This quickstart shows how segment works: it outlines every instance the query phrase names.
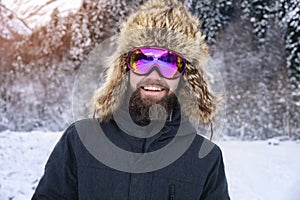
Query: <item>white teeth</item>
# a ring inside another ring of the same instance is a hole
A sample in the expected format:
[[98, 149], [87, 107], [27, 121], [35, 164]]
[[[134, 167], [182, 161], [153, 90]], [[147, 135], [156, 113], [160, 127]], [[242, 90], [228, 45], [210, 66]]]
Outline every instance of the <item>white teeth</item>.
[[162, 91], [162, 88], [159, 88], [151, 86], [145, 86], [144, 88], [145, 90], [158, 91]]

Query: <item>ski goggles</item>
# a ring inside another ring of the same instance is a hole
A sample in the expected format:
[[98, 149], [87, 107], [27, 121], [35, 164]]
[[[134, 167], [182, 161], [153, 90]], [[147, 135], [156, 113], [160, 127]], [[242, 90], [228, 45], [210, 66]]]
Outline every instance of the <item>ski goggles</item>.
[[167, 49], [156, 47], [143, 47], [139, 48], [136, 48], [130, 51], [127, 57], [127, 65], [130, 70], [134, 73], [138, 75], [145, 75], [151, 72], [155, 68], [157, 68], [159, 72], [164, 78], [169, 79], [174, 79], [182, 76], [186, 67], [186, 60], [179, 54], [175, 52], [171, 51]]

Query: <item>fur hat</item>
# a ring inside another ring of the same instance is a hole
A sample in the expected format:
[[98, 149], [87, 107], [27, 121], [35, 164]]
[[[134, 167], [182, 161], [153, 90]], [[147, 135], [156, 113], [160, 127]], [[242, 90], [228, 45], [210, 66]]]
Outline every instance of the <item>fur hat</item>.
[[211, 122], [216, 112], [217, 104], [218, 100], [212, 93], [209, 87], [204, 67], [209, 55], [209, 50], [204, 41], [205, 36], [200, 32], [200, 21], [188, 11], [182, 3], [176, 0], [150, 0], [139, 8], [134, 14], [130, 15], [121, 28], [120, 34], [117, 40], [117, 49], [111, 57], [106, 65], [106, 75], [104, 85], [95, 91], [93, 103], [93, 111], [101, 120], [110, 118], [114, 112], [118, 109], [122, 102], [126, 92], [128, 81], [126, 58], [129, 51], [136, 47], [155, 46], [169, 49], [179, 53], [184, 56], [188, 63], [177, 95], [180, 99], [180, 103], [183, 115], [188, 117], [194, 121], [205, 124]]

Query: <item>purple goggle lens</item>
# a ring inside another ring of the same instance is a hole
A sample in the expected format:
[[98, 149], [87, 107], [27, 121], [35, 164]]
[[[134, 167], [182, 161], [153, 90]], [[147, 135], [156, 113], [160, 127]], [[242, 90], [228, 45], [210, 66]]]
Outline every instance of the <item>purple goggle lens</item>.
[[127, 59], [127, 64], [129, 69], [133, 72], [139, 75], [147, 75], [154, 67], [158, 68], [161, 75], [168, 79], [172, 79], [177, 78], [183, 75], [186, 66], [186, 62], [184, 58], [179, 54], [169, 50], [163, 48], [153, 47], [143, 47], [141, 48], [136, 48], [129, 52]]

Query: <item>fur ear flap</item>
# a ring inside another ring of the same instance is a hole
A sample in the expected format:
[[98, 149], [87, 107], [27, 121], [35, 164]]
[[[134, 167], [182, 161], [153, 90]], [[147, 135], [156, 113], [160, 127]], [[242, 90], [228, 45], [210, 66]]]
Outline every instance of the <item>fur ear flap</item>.
[[188, 66], [185, 72], [184, 76], [183, 87], [179, 89], [179, 95], [182, 99], [181, 102], [183, 102], [182, 105], [183, 113], [192, 120], [198, 122], [196, 123], [201, 123], [206, 124], [212, 121], [216, 113], [216, 109], [218, 101], [218, 97], [215, 96], [211, 91], [209, 87], [207, 78], [206, 74], [200, 66], [191, 67], [193, 66]]
[[115, 59], [111, 59], [113, 62], [107, 65], [106, 72], [105, 82], [103, 86], [95, 91], [93, 99], [94, 102], [92, 110], [93, 113], [102, 120], [106, 120], [110, 118], [114, 112], [118, 109], [125, 94], [127, 88], [128, 82], [128, 77], [126, 73], [126, 58], [123, 54]]

